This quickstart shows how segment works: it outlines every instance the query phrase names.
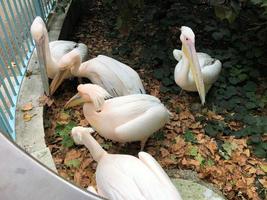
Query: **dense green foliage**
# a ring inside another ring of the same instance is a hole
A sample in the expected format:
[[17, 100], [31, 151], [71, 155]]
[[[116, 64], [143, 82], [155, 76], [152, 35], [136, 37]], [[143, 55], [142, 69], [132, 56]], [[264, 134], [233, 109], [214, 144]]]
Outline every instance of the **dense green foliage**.
[[262, 13], [265, 14], [267, 14], [267, 1], [265, 0], [230, 0], [228, 1], [211, 1], [211, 5], [215, 8], [214, 9], [216, 16], [220, 18], [221, 20], [226, 19], [231, 23], [232, 22], [233, 22], [242, 10], [243, 8], [247, 6], [247, 4], [252, 3], [256, 5], [265, 9], [266, 10]]
[[[196, 5], [203, 5], [210, 6], [214, 8], [215, 15], [222, 20], [225, 19], [229, 21], [230, 23], [234, 21], [239, 14], [241, 10], [249, 4], [251, 3], [258, 6], [259, 8], [263, 8], [264, 9], [262, 13], [266, 15], [267, 13], [267, 1], [265, 0], [210, 0], [203, 1], [197, 0], [190, 0], [189, 2]], [[118, 11], [117, 22], [117, 26], [121, 29], [127, 29], [129, 28], [129, 24], [132, 19], [136, 13], [135, 14], [136, 10], [144, 7], [144, 0], [103, 0], [104, 4], [111, 6], [115, 4], [117, 5]]]

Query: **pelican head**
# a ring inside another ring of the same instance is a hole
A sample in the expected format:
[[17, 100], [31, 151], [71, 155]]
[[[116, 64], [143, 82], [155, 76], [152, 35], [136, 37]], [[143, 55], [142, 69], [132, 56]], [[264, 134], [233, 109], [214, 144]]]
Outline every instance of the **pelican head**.
[[47, 74], [49, 78], [51, 78], [49, 72], [47, 68], [48, 58], [49, 55], [46, 54], [50, 53], [49, 51], [49, 47], [47, 47], [48, 42], [48, 35], [45, 24], [41, 17], [36, 17], [33, 22], [31, 26], [31, 34], [35, 42], [36, 46], [37, 54], [40, 65], [41, 66], [45, 67], [45, 69], [44, 69]]
[[62, 80], [69, 78], [73, 73], [75, 76], [76, 72], [81, 64], [81, 57], [79, 51], [76, 49], [75, 49], [66, 54], [60, 59], [58, 63], [59, 71], [53, 79], [50, 85], [50, 94], [52, 95], [57, 89], [61, 84], [64, 81]]
[[69, 108], [72, 107], [85, 103], [93, 103], [93, 104], [97, 111], [101, 110], [102, 106], [104, 103], [106, 98], [110, 98], [111, 96], [106, 90], [99, 86], [94, 84], [81, 84], [77, 87], [78, 93], [74, 96], [65, 104], [65, 108]]
[[202, 75], [201, 70], [196, 51], [195, 46], [195, 35], [191, 28], [184, 26], [181, 27], [181, 32], [180, 39], [182, 43], [182, 50], [184, 55], [185, 55], [189, 62], [189, 66], [196, 84], [197, 89], [203, 105], [205, 102], [205, 90], [204, 83]]
[[31, 26], [31, 34], [37, 46], [39, 44], [44, 40], [45, 36], [46, 28], [45, 29], [45, 24], [41, 17], [37, 16], [34, 20]]

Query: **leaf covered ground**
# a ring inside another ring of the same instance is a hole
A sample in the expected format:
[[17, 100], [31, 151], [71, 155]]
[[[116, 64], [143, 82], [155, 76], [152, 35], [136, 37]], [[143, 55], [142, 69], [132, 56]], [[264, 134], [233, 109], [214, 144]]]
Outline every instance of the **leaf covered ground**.
[[[135, 68], [143, 81], [147, 93], [156, 96], [162, 101], [172, 114], [171, 118], [164, 128], [151, 136], [144, 149], [157, 159], [157, 160], [166, 171], [174, 169], [190, 169], [196, 171], [200, 179], [213, 184], [229, 199], [241, 200], [246, 199], [266, 199], [267, 187], [267, 164], [265, 156], [267, 148], [263, 146], [267, 143], [265, 116], [267, 112], [264, 101], [257, 101], [252, 96], [258, 97], [259, 93], [264, 93], [266, 88], [260, 78], [260, 84], [252, 82], [248, 75], [250, 69], [239, 67], [228, 67], [232, 55], [236, 53], [234, 48], [222, 50], [213, 55], [224, 55], [227, 62], [224, 70], [217, 84], [212, 89], [208, 95], [208, 105], [202, 107], [199, 103], [199, 98], [197, 94], [184, 92], [180, 94], [179, 88], [175, 84], [173, 78], [173, 69], [176, 65], [171, 53], [173, 46], [168, 47], [168, 43], [173, 41], [178, 49], [179, 29], [180, 24], [171, 23], [171, 10], [168, 16], [168, 31], [172, 34], [166, 43], [162, 44], [162, 38], [167, 37], [159, 35], [165, 32], [159, 30], [158, 24], [148, 23], [144, 26], [144, 33], [135, 32], [135, 39], [132, 32], [126, 39], [115, 29], [116, 15], [103, 6], [102, 1], [96, 1], [92, 4], [87, 5], [86, 12], [79, 21], [73, 36], [69, 39], [87, 44], [91, 58], [103, 54], [113, 57]], [[63, 107], [67, 100], [75, 94], [78, 80], [65, 81], [56, 93], [52, 101], [46, 99], [47, 106], [45, 115], [46, 141], [52, 153], [57, 168], [60, 175], [82, 187], [95, 184], [95, 170], [97, 165], [86, 148], [82, 146], [75, 146], [69, 134], [71, 128], [78, 125], [83, 126], [90, 126], [83, 116], [82, 107], [76, 107], [70, 110], [64, 110]], [[106, 140], [95, 133], [94, 136], [109, 153], [124, 153], [136, 155], [140, 148], [139, 143], [119, 144]], [[206, 23], [207, 32], [212, 34], [212, 41], [228, 35], [227, 29], [211, 33], [214, 27]], [[204, 37], [206, 33], [201, 33], [204, 38], [200, 45], [212, 48], [212, 44]], [[236, 105], [245, 107], [245, 111], [230, 109], [230, 105], [236, 109]], [[241, 92], [250, 92], [248, 98], [243, 97]], [[190, 23], [183, 21], [194, 28], [198, 22]], [[237, 74], [231, 77], [226, 75], [230, 71]], [[150, 42], [144, 34], [150, 34]], [[29, 104], [24, 111], [31, 109]], [[181, 5], [177, 5], [177, 9], [181, 9]], [[144, 55], [150, 58], [144, 60]], [[171, 60], [165, 63], [161, 60]], [[243, 102], [250, 102], [249, 106]], [[251, 134], [254, 130], [258, 134]], [[249, 117], [243, 120], [244, 115]], [[157, 17], [165, 19], [162, 15]], [[251, 123], [245, 123], [246, 119]], [[225, 55], [231, 51], [230, 55]], [[227, 98], [223, 98], [228, 94]]]

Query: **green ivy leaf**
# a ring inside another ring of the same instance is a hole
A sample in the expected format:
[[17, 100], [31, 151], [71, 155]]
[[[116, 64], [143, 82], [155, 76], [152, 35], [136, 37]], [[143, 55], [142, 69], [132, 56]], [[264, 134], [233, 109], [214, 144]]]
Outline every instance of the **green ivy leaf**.
[[267, 173], [267, 165], [262, 164], [261, 166], [260, 164], [260, 168], [261, 168], [263, 172]]
[[258, 144], [262, 142], [261, 135], [259, 134], [255, 134], [251, 136], [249, 142], [251, 143]]
[[75, 144], [73, 140], [70, 136], [65, 136], [67, 137], [63, 137], [63, 139], [61, 143], [64, 147], [70, 148], [71, 147], [75, 145], [73, 144]]
[[161, 68], [154, 70], [154, 74], [153, 72], [154, 77], [160, 80], [162, 80], [164, 76], [164, 70]]
[[154, 132], [153, 138], [157, 140], [164, 140], [165, 139], [164, 132], [163, 131], [159, 131], [155, 133]]
[[173, 80], [169, 78], [165, 78], [167, 77], [163, 78], [162, 82], [165, 86], [169, 86], [173, 84]]
[[226, 160], [230, 159], [231, 156], [233, 151], [237, 148], [237, 145], [235, 143], [225, 142], [225, 144], [224, 142], [219, 150], [220, 155], [224, 157]]
[[212, 137], [215, 137], [218, 133], [217, 129], [212, 125], [211, 124], [207, 124], [204, 129], [206, 134]]
[[234, 95], [235, 95], [237, 91], [236, 87], [230, 86], [229, 86], [225, 92], [225, 98], [228, 99]]
[[211, 167], [212, 165], [213, 167], [215, 163], [214, 162], [212, 159], [209, 159], [206, 161], [206, 165]]
[[247, 74], [241, 74], [239, 75], [238, 76], [239, 82], [242, 82], [248, 79], [249, 78]]
[[77, 159], [72, 159], [74, 160], [70, 160], [66, 162], [66, 166], [70, 167], [71, 168], [76, 168], [80, 167], [81, 161]]
[[223, 6], [215, 6], [215, 8], [214, 8], [216, 16], [221, 19], [221, 20], [226, 19], [231, 23], [234, 21], [237, 15], [231, 8]]
[[252, 109], [257, 107], [257, 105], [253, 102], [246, 102], [245, 105], [247, 109]]
[[196, 146], [191, 146], [188, 153], [189, 153], [189, 155], [194, 157], [198, 155], [198, 147]]
[[66, 125], [62, 125], [58, 124], [57, 125], [55, 129], [55, 134], [59, 136], [63, 138], [62, 139], [61, 143], [63, 146], [68, 148], [74, 146], [74, 142], [71, 136], [70, 137], [70, 133], [73, 127], [77, 126], [75, 122], [71, 121]]
[[197, 140], [193, 132], [189, 130], [186, 130], [185, 134], [184, 132], [184, 138], [186, 142], [197, 143]]
[[251, 92], [252, 92], [256, 90], [257, 86], [254, 82], [249, 81], [249, 82], [246, 83], [243, 88], [246, 90], [244, 91]]
[[216, 40], [221, 40], [223, 37], [223, 33], [221, 32], [214, 32], [213, 34], [212, 32], [212, 37]]
[[267, 152], [263, 147], [261, 144], [259, 144], [255, 146], [254, 145], [253, 152], [257, 157], [262, 158], [267, 158]]
[[205, 158], [199, 153], [195, 156], [195, 160], [199, 161], [200, 165], [204, 165], [205, 163]]
[[104, 149], [108, 150], [113, 146], [112, 142], [104, 142], [106, 143], [102, 143], [101, 145]]

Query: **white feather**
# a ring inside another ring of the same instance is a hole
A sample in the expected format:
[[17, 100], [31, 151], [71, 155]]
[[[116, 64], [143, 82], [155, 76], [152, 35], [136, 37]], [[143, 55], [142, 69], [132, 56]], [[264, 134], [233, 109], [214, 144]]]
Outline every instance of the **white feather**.
[[139, 76], [135, 70], [124, 64], [112, 58], [102, 55], [100, 55], [95, 58], [91, 59], [86, 62], [82, 63], [79, 69], [78, 76], [86, 77], [90, 79], [93, 83], [99, 85], [105, 89], [113, 96], [121, 96], [131, 94], [145, 93], [143, 85]]
[[79, 52], [81, 59], [82, 62], [85, 62], [88, 58], [88, 49], [86, 45], [82, 43], [77, 43], [72, 41], [58, 40], [56, 41], [49, 42], [49, 46], [51, 53], [51, 54], [55, 60], [59, 61], [64, 55], [70, 52], [75, 49], [77, 49]]
[[102, 157], [97, 167], [96, 178], [98, 190], [100, 191], [100, 194], [112, 200], [164, 200], [162, 199], [171, 200], [182, 200], [179, 197], [179, 193], [170, 189], [170, 188], [160, 181], [160, 179], [141, 161], [137, 158], [132, 156], [127, 155], [113, 154], [108, 154]]

